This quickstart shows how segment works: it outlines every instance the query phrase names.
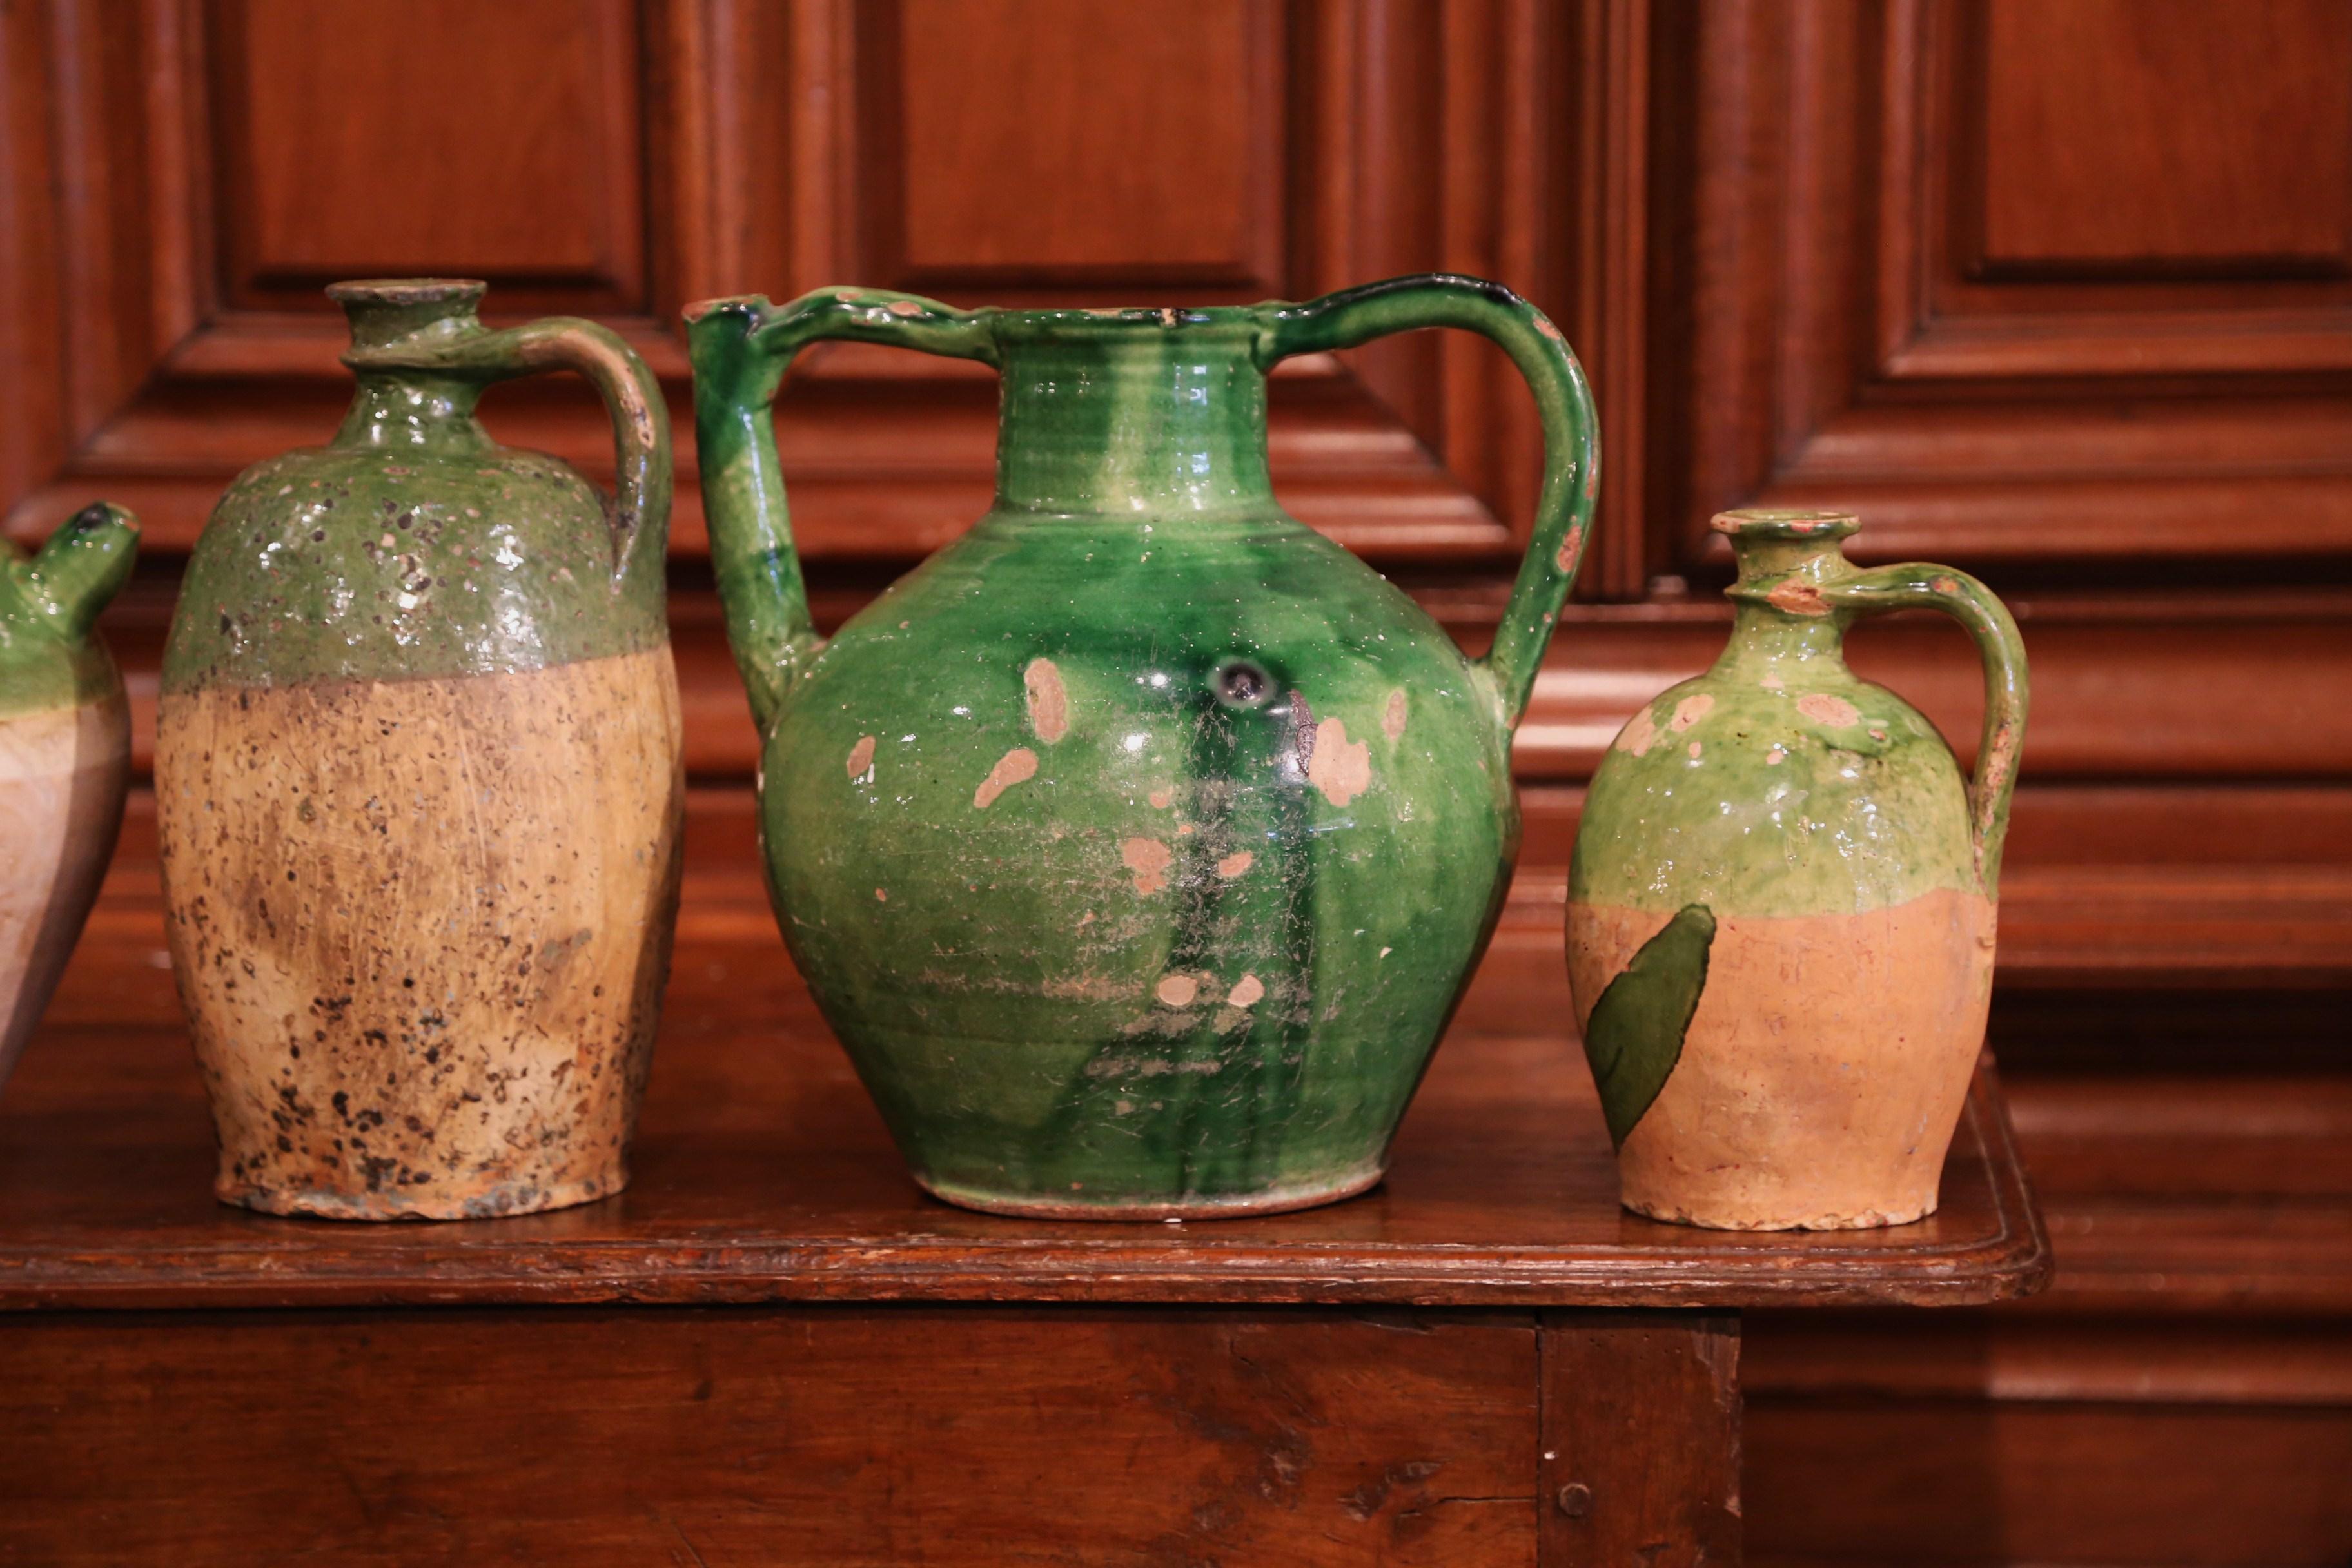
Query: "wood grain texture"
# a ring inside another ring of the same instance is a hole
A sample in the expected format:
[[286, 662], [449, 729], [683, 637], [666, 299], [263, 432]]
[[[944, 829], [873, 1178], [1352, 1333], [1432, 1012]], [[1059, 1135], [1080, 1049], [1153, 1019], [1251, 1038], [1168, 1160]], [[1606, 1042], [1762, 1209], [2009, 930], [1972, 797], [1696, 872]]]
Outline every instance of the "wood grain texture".
[[158, 746], [159, 829], [170, 942], [220, 1134], [219, 1198], [269, 1212], [362, 1219], [478, 1217], [587, 1203], [621, 1188], [667, 974], [679, 876], [683, 786], [672, 662], [667, 647], [523, 672], [389, 682], [313, 682], [266, 689], [215, 684], [163, 700]]
[[0, 1351], [0, 1558], [58, 1564], [169, 1560], [175, 1563], [490, 1562], [875, 1564], [1083, 1562], [1529, 1565], [1535, 1559], [1536, 1331], [1527, 1318], [1400, 1321], [1313, 1313], [783, 1310], [62, 1317], [12, 1324]]
[[1654, 1564], [1660, 1568], [1737, 1567], [1742, 1556], [1740, 1329], [1736, 1316], [1691, 1312], [1611, 1313], [1547, 1313], [1542, 1331], [1544, 1483], [1549, 1505], [1542, 1512], [1547, 1560], [1565, 1563]]

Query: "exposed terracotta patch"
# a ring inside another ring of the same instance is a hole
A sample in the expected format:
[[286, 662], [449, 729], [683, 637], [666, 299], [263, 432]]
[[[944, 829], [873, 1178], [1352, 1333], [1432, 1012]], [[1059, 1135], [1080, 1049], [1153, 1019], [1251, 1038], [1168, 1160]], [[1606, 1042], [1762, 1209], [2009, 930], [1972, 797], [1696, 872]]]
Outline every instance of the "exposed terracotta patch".
[[1533, 320], [1538, 331], [1557, 342], [1565, 344], [1567, 341], [1561, 331], [1547, 316], [1538, 313]]
[[1707, 694], [1699, 694], [1683, 699], [1678, 702], [1668, 726], [1676, 732], [1685, 732], [1701, 721], [1716, 706], [1716, 698]]
[[1888, 733], [1885, 729], [1874, 726], [1868, 731], [1871, 738], [1877, 741], [1884, 742], [1888, 739]]
[[1150, 805], [1156, 809], [1166, 809], [1172, 802], [1172, 789], [1163, 787], [1150, 792], [1148, 797]]
[[[1722, 920], [1711, 951], [1706, 983], [1673, 1073], [1620, 1151], [1625, 1204], [1657, 1217], [1735, 1228], [1835, 1227], [1904, 1223], [1934, 1211], [1939, 1172], [1983, 1041], [1991, 975], [1995, 909], [1979, 894], [1939, 889], [1903, 904], [1858, 913]], [[1568, 914], [1570, 972], [1580, 1021], [1604, 988], [1670, 917], [1664, 912], [1571, 903]]]
[[887, 902], [888, 896], [886, 889], [877, 887], [874, 891], [877, 901]]
[[1007, 752], [998, 762], [974, 794], [973, 807], [985, 810], [1008, 787], [1032, 778], [1037, 771], [1037, 758], [1034, 752], [1024, 747], [1016, 747]]
[[1759, 684], [1765, 689], [1774, 690], [1783, 689], [1785, 686], [1784, 679], [1775, 672], [1769, 672], [1760, 678]]
[[1409, 718], [1409, 700], [1404, 690], [1400, 688], [1391, 690], [1387, 700], [1383, 715], [1382, 726], [1384, 734], [1392, 742], [1401, 739], [1406, 729]]
[[1132, 874], [1136, 891], [1139, 896], [1151, 896], [1167, 887], [1166, 870], [1173, 859], [1173, 853], [1167, 845], [1156, 839], [1138, 837], [1126, 839], [1121, 846], [1121, 859]]
[[1617, 749], [1636, 756], [1643, 756], [1656, 740], [1657, 730], [1650, 710], [1645, 706], [1639, 710], [1620, 732], [1614, 743]]
[[1700, 742], [1691, 742], [1687, 748], [1687, 755], [1694, 760], [1697, 760], [1702, 756], [1703, 745]]
[[1825, 616], [1831, 612], [1817, 585], [1799, 579], [1789, 579], [1776, 585], [1766, 596], [1768, 602], [1786, 613], [1806, 616]]
[[1948, 595], [1956, 594], [1958, 589], [1958, 584], [1955, 579], [1949, 576], [1938, 576], [1933, 580], [1931, 585], [1936, 592]]
[[1854, 705], [1843, 699], [1826, 692], [1807, 693], [1797, 700], [1797, 707], [1801, 712], [1816, 721], [1833, 728], [1850, 727], [1859, 721], [1860, 714]]
[[1562, 573], [1571, 573], [1576, 569], [1583, 540], [1583, 530], [1581, 526], [1571, 526], [1564, 537], [1555, 558], [1555, 565]]
[[1317, 728], [1312, 757], [1307, 771], [1308, 779], [1334, 806], [1344, 807], [1370, 788], [1370, 773], [1368, 742], [1349, 741], [1343, 721], [1336, 717], [1322, 721]]
[[1056, 666], [1049, 659], [1041, 657], [1029, 662], [1024, 676], [1031, 727], [1043, 743], [1057, 743], [1067, 732], [1068, 702], [1065, 686]]
[[1246, 974], [1232, 987], [1226, 998], [1227, 1005], [1238, 1008], [1249, 1008], [1264, 998], [1265, 989], [1262, 982], [1254, 974]]
[[891, 300], [887, 308], [892, 313], [904, 317], [919, 316], [922, 312], [922, 307], [914, 300], [904, 299]]
[[1769, 748], [1764, 760], [1768, 765], [1779, 765], [1784, 762], [1788, 753], [1782, 746], [1776, 744]]
[[1244, 874], [1254, 862], [1254, 852], [1246, 850], [1235, 852], [1217, 861], [1216, 871], [1220, 878], [1230, 880]]
[[860, 738], [851, 749], [845, 763], [847, 776], [854, 780], [864, 774], [871, 765], [876, 747], [876, 737], [869, 734]]
[[1154, 994], [1160, 1003], [1172, 1008], [1188, 1007], [1196, 997], [1199, 987], [1198, 980], [1192, 974], [1168, 974], [1159, 984]]
[[1194, 825], [1191, 823], [1180, 823], [1176, 829], [1177, 836], [1181, 837], [1192, 836], [1196, 830]]

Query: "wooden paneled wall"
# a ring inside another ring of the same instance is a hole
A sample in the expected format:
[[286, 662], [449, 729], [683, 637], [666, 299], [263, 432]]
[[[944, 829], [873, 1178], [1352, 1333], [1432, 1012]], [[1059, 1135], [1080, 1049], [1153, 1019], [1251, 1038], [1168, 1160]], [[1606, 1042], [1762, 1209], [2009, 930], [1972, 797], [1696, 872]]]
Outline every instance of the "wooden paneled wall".
[[[184, 554], [219, 489], [245, 464], [330, 432], [342, 399], [339, 323], [319, 289], [338, 276], [440, 273], [488, 278], [495, 313], [583, 312], [614, 322], [654, 361], [688, 430], [678, 308], [698, 297], [850, 282], [919, 289], [962, 303], [1245, 301], [1436, 267], [1502, 277], [1550, 310], [1585, 355], [1604, 408], [1604, 516], [1517, 752], [1530, 823], [1518, 900], [1558, 901], [1582, 779], [1635, 703], [1708, 660], [1726, 624], [1709, 513], [1735, 503], [1840, 503], [1863, 513], [1864, 558], [1936, 557], [1982, 574], [2016, 606], [2034, 662], [2037, 701], [2010, 859], [1996, 1035], [2060, 1246], [2061, 1284], [2042, 1305], [1948, 1318], [1767, 1320], [1751, 1337], [1750, 1546], [1762, 1562], [2344, 1563], [2352, 1550], [2352, 12], [2338, 0], [5, 0], [0, 25], [0, 527], [31, 539], [93, 494], [134, 505], [149, 529], [142, 577], [108, 623], [145, 700]], [[1538, 476], [1533, 410], [1498, 353], [1466, 337], [1423, 335], [1287, 368], [1276, 384], [1273, 462], [1286, 503], [1389, 572], [1474, 646], [1498, 610]], [[994, 385], [979, 366], [840, 345], [809, 356], [782, 403], [782, 447], [822, 615], [836, 619], [978, 514], [991, 488]], [[694, 770], [714, 790], [746, 787], [752, 740], [716, 618], [689, 450], [681, 450], [674, 602]], [[1856, 664], [1918, 700], [1964, 748], [1976, 731], [1977, 673], [1950, 627], [1896, 619], [1857, 637]], [[498, 433], [608, 473], [608, 438], [585, 389], [572, 382], [501, 389], [488, 412]]]

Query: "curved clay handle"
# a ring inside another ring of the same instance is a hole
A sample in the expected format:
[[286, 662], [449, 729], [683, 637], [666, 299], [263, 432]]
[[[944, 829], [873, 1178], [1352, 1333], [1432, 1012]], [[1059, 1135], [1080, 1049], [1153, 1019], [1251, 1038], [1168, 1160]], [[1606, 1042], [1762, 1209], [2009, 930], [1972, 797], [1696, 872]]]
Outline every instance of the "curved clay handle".
[[2000, 859], [2029, 708], [2029, 673], [2021, 635], [2010, 612], [1982, 583], [1964, 573], [1933, 563], [1907, 563], [1862, 572], [1821, 590], [1823, 600], [1848, 616], [1913, 608], [1933, 608], [1959, 621], [1976, 645], [1985, 670], [1984, 723], [1969, 793], [1971, 835], [1977, 868], [1986, 895], [1996, 896]]
[[851, 288], [827, 288], [777, 307], [758, 295], [703, 301], [687, 312], [697, 412], [697, 450], [716, 576], [727, 616], [730, 640], [761, 734], [768, 732], [793, 677], [819, 646], [792, 533], [772, 408], [789, 363], [803, 347], [824, 339], [891, 344], [939, 355], [997, 363], [990, 310], [968, 312], [920, 297]]
[[575, 317], [550, 317], [504, 331], [472, 330], [447, 336], [420, 334], [378, 346], [352, 349], [343, 359], [353, 370], [405, 369], [434, 373], [484, 384], [543, 371], [572, 369], [596, 386], [614, 426], [616, 487], [612, 510], [616, 584], [644, 571], [659, 571], [666, 550], [672, 496], [672, 459], [667, 407], [651, 369], [616, 333], [596, 322]]
[[88, 506], [58, 528], [31, 560], [17, 564], [20, 595], [59, 637], [71, 643], [87, 637], [101, 611], [113, 599], [131, 573], [139, 543], [139, 526], [133, 515], [120, 506], [100, 501]]
[[1348, 348], [1390, 333], [1430, 327], [1459, 327], [1486, 335], [1508, 353], [1535, 395], [1545, 439], [1546, 466], [1530, 542], [1489, 652], [1481, 662], [1490, 671], [1502, 700], [1507, 727], [1516, 728], [1528, 704], [1549, 641], [1581, 561], [1598, 488], [1598, 422], [1586, 378], [1563, 336], [1543, 313], [1503, 285], [1460, 275], [1425, 274], [1364, 285], [1305, 303], [1262, 306], [1265, 325], [1257, 357], [1261, 369], [1293, 354]]

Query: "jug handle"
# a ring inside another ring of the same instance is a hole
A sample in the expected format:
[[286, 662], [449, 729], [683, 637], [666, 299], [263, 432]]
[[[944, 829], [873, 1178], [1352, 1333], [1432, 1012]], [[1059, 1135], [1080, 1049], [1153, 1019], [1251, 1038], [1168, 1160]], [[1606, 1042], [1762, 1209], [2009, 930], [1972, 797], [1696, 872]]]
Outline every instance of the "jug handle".
[[2029, 673], [2021, 635], [2011, 614], [1984, 584], [1965, 573], [1929, 563], [1906, 563], [1860, 572], [1819, 588], [1823, 602], [1846, 618], [1910, 608], [1933, 609], [1958, 620], [1975, 644], [1984, 670], [1984, 711], [1979, 749], [1969, 792], [1971, 843], [1979, 880], [1987, 897], [1997, 896], [2000, 866], [2029, 709]]
[[1542, 312], [1503, 285], [1466, 276], [1425, 273], [1363, 285], [1298, 304], [1278, 303], [1258, 307], [1264, 321], [1256, 358], [1262, 371], [1291, 354], [1346, 349], [1393, 332], [1433, 327], [1460, 327], [1488, 337], [1508, 353], [1533, 392], [1544, 435], [1545, 468], [1530, 540], [1489, 651], [1481, 661], [1499, 694], [1506, 729], [1516, 729], [1528, 705], [1549, 639], [1582, 559], [1597, 492], [1599, 464], [1597, 419], [1590, 389], [1577, 359], [1559, 331]]
[[823, 288], [778, 307], [761, 295], [704, 300], [686, 310], [694, 377], [698, 457], [716, 578], [724, 605], [730, 642], [761, 734], [769, 733], [793, 681], [821, 645], [809, 610], [803, 568], [794, 544], [774, 430], [772, 405], [792, 361], [804, 347], [823, 340], [855, 340], [996, 364], [998, 356], [990, 325], [994, 310], [964, 311], [935, 300], [883, 290]]
[[353, 370], [391, 369], [424, 371], [478, 384], [491, 384], [544, 371], [574, 370], [598, 390], [614, 427], [616, 492], [607, 506], [614, 538], [614, 591], [649, 572], [661, 572], [667, 549], [673, 482], [668, 413], [654, 373], [615, 331], [583, 318], [559, 316], [499, 331], [475, 329], [449, 337], [422, 333], [377, 347], [352, 350], [342, 359]]

